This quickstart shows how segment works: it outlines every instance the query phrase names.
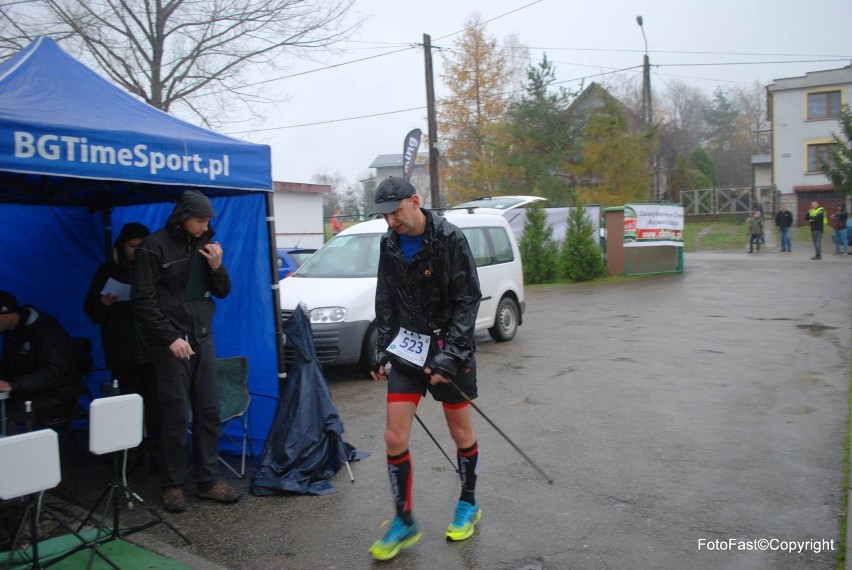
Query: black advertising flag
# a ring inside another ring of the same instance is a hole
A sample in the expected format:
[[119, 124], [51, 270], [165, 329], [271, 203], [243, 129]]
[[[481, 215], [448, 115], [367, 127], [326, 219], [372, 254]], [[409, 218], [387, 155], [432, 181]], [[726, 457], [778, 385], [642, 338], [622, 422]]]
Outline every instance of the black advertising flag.
[[404, 142], [403, 157], [403, 177], [409, 181], [414, 167], [417, 154], [420, 144], [422, 134], [420, 129], [414, 129], [406, 135]]

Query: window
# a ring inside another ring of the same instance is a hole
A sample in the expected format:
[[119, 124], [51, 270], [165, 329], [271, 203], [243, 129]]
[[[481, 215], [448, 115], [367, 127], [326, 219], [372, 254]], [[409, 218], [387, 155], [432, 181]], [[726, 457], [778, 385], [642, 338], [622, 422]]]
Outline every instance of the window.
[[494, 227], [490, 228], [462, 228], [478, 267], [510, 262], [514, 260], [514, 256], [508, 236], [503, 228]]
[[831, 91], [827, 92], [809, 93], [807, 96], [807, 118], [810, 120], [835, 118], [839, 117], [840, 105], [841, 102], [840, 91]]
[[809, 144], [807, 147], [808, 162], [807, 167], [807, 172], [813, 172], [811, 173], [821, 172], [821, 164], [824, 162], [829, 160], [829, 151], [832, 146], [830, 143], [822, 143], [820, 144]]

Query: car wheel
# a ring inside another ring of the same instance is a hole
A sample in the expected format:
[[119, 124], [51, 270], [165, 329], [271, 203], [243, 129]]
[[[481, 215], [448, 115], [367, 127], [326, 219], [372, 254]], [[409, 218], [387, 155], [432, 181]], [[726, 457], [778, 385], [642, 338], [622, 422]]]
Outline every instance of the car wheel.
[[517, 303], [509, 297], [504, 297], [500, 302], [497, 309], [494, 327], [489, 328], [489, 334], [495, 341], [504, 342], [511, 340], [517, 332], [519, 320], [519, 309]]
[[367, 331], [362, 349], [361, 358], [358, 365], [360, 370], [367, 378], [371, 378], [371, 370], [376, 351], [377, 338], [378, 336], [376, 324], [371, 324]]

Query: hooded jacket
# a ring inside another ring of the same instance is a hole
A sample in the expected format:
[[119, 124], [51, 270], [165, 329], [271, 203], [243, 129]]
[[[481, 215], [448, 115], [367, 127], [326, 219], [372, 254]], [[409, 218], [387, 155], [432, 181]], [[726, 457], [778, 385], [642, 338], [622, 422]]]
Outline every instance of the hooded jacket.
[[[131, 298], [133, 309], [141, 324], [145, 339], [152, 345], [169, 346], [179, 338], [188, 338], [190, 343], [199, 344], [212, 338], [212, 321], [216, 305], [211, 297], [224, 298], [231, 292], [231, 281], [224, 264], [214, 271], [209, 267], [206, 259], [197, 251], [211, 242], [214, 233], [211, 229], [197, 239], [187, 234], [182, 223], [190, 217], [215, 217], [215, 212], [209, 199], [199, 191], [189, 190], [183, 194], [164, 227], [147, 237], [136, 249], [133, 273]], [[198, 291], [194, 291], [195, 285], [201, 286]]]
[[389, 360], [395, 365], [411, 370], [413, 365], [385, 350], [401, 328], [432, 336], [429, 357], [425, 365], [447, 378], [454, 378], [459, 367], [469, 360], [475, 351], [474, 332], [481, 294], [475, 262], [462, 231], [444, 218], [422, 208], [427, 220], [420, 250], [409, 265], [399, 245], [399, 236], [392, 228], [381, 238], [376, 297], [377, 361], [382, 364]]
[[48, 393], [57, 401], [74, 401], [82, 393], [82, 385], [77, 373], [75, 354], [69, 335], [55, 317], [29, 306], [20, 309], [20, 320], [18, 325], [4, 334], [3, 354], [0, 363], [0, 377], [12, 385], [12, 395], [19, 400], [32, 399], [36, 408], [39, 393]]
[[122, 245], [131, 239], [148, 236], [150, 233], [146, 227], [137, 223], [127, 223], [115, 241], [111, 260], [99, 267], [92, 280], [84, 302], [83, 310], [93, 323], [100, 325], [104, 354], [107, 368], [113, 371], [128, 367], [147, 363], [149, 359], [146, 349], [142, 342], [138, 323], [129, 300], [119, 300], [108, 306], [101, 303], [101, 292], [109, 279], [128, 285], [132, 283], [131, 261], [125, 257]]

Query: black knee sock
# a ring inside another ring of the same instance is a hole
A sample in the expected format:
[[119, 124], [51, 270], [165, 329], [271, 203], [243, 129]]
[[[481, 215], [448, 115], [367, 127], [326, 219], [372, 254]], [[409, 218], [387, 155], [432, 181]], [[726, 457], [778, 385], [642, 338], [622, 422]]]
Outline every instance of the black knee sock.
[[462, 488], [459, 500], [467, 502], [471, 504], [475, 504], [475, 489], [478, 471], [477, 467], [479, 455], [478, 443], [474, 441], [474, 444], [467, 448], [457, 450], [457, 456]]
[[401, 518], [406, 524], [410, 524], [412, 520], [411, 507], [412, 509], [411, 496], [412, 475], [411, 460], [409, 449], [401, 454], [395, 456], [387, 455], [387, 466], [391, 487], [393, 497], [396, 509], [396, 515]]

